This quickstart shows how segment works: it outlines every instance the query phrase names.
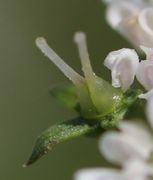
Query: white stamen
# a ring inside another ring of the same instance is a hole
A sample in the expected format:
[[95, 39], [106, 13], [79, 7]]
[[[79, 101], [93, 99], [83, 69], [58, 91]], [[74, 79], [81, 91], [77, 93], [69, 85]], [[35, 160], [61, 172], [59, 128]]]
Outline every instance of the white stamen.
[[36, 44], [37, 46], [44, 54], [46, 56], [62, 71], [67, 78], [68, 78], [76, 85], [83, 81], [85, 79], [81, 76], [69, 66], [64, 62], [64, 60], [59, 57], [49, 46], [46, 41], [43, 37], [40, 37], [36, 39]]
[[78, 47], [79, 53], [80, 56], [83, 69], [83, 71], [88, 82], [88, 79], [91, 83], [91, 80], [94, 74], [92, 68], [89, 57], [89, 54], [87, 49], [86, 36], [83, 32], [77, 32], [74, 37], [74, 40]]

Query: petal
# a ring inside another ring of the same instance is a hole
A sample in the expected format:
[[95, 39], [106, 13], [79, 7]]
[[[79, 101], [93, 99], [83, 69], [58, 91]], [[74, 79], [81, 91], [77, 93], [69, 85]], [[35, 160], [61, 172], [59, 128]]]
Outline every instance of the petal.
[[141, 44], [146, 45], [144, 42], [144, 40], [143, 36], [144, 36], [140, 27], [138, 23], [138, 15], [134, 15], [136, 16], [131, 16], [123, 21], [118, 25], [117, 29], [128, 41], [137, 46], [140, 46]]
[[137, 69], [139, 63], [139, 59], [137, 54], [134, 50], [123, 48], [123, 49], [109, 53], [104, 62], [104, 65], [112, 71], [112, 85], [115, 87], [122, 87], [123, 90], [127, 90], [131, 85], [133, 83], [134, 79]]
[[120, 33], [124, 36], [131, 42], [135, 45], [138, 46], [142, 45], [146, 46], [151, 47], [153, 46], [153, 8], [144, 8], [146, 9], [142, 10], [136, 15], [131, 16], [127, 18], [120, 22], [120, 23], [117, 28]]
[[149, 36], [153, 37], [153, 8], [145, 8], [140, 14], [138, 20], [141, 27], [144, 31], [145, 32], [147, 33], [145, 34], [151, 35]]
[[122, 170], [124, 176], [126, 180], [148, 180], [148, 176], [150, 175], [150, 167], [144, 162], [137, 159], [133, 159], [135, 160], [130, 161], [129, 160], [127, 164], [125, 164], [123, 172]]
[[136, 75], [138, 81], [143, 85], [146, 90], [149, 90], [153, 88], [153, 61], [147, 60], [143, 61], [142, 60], [139, 64], [138, 69]]
[[148, 144], [150, 146], [151, 141], [152, 143], [152, 137], [148, 130], [149, 129], [147, 129], [141, 125], [137, 123], [128, 121], [123, 121], [125, 122], [121, 122], [119, 125], [119, 129], [123, 132], [122, 133], [128, 134], [127, 135], [131, 136], [136, 139], [141, 143], [147, 144], [145, 146]]
[[152, 47], [153, 45], [153, 8], [146, 8], [139, 14], [138, 18], [139, 30], [141, 32], [141, 36], [140, 41], [139, 43], [144, 45], [147, 46]]
[[111, 162], [120, 164], [124, 164], [131, 159], [144, 159], [148, 158], [149, 154], [148, 153], [148, 148], [142, 146], [142, 144], [133, 137], [123, 133], [111, 132], [106, 132], [100, 141], [100, 142], [99, 146], [102, 154]]
[[150, 124], [153, 129], [153, 89], [148, 92], [148, 93], [140, 95], [139, 97], [143, 99], [146, 99], [147, 101], [146, 110], [146, 114]]
[[76, 173], [74, 177], [75, 180], [123, 180], [120, 175], [120, 171], [112, 169], [111, 169], [95, 168], [93, 169], [87, 169], [81, 170]]
[[121, 1], [114, 2], [109, 4], [107, 10], [106, 14], [106, 18], [108, 22], [111, 27], [116, 29], [119, 23], [128, 17], [129, 17], [138, 13], [140, 9], [138, 9], [140, 8], [133, 3], [132, 2], [128, 2], [120, 0]]

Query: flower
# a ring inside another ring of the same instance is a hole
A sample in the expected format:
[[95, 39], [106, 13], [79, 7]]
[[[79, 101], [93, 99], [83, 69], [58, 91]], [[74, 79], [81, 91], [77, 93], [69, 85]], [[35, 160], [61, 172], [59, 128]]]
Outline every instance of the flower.
[[109, 53], [104, 62], [104, 65], [110, 69], [111, 70], [112, 78], [112, 86], [117, 87], [115, 88], [121, 87], [125, 91], [130, 88], [134, 81], [135, 75], [140, 84], [149, 92], [140, 95], [139, 98], [142, 99], [146, 99], [147, 101], [146, 110], [146, 114], [148, 118], [150, 124], [153, 128], [153, 110], [152, 112], [153, 106], [153, 48], [143, 47], [145, 46], [140, 46], [142, 50], [146, 53], [146, 60], [140, 61], [139, 63], [139, 59], [138, 56], [134, 50], [128, 49], [123, 49], [115, 51]]
[[77, 93], [81, 108], [81, 112], [83, 116], [84, 117], [88, 119], [95, 118], [100, 115], [104, 113], [110, 112], [111, 108], [112, 110], [116, 102], [120, 101], [121, 93], [121, 91], [112, 87], [109, 83], [104, 80], [96, 75], [93, 71], [90, 61], [86, 43], [86, 37], [84, 33], [80, 32], [79, 32], [75, 34], [74, 39], [76, 44], [77, 44], [81, 60], [82, 68], [82, 69], [84, 73], [84, 77], [80, 75], [75, 71], [67, 64], [55, 53], [53, 49], [50, 48], [45, 39], [41, 37], [36, 39], [36, 44], [39, 49], [63, 72], [65, 76], [70, 79], [77, 89]]
[[112, 86], [117, 87], [115, 88], [121, 87], [125, 92], [131, 86], [134, 80], [135, 75], [139, 64], [139, 59], [137, 54], [135, 51], [135, 50], [124, 48], [119, 50], [110, 52], [106, 58], [104, 62], [104, 65], [112, 71]]
[[125, 48], [115, 51], [110, 52], [106, 58], [105, 59], [104, 64], [107, 68], [111, 70], [112, 78], [112, 86], [117, 87], [115, 88], [122, 87], [123, 90], [127, 90], [132, 85], [134, 81], [134, 77], [136, 76], [137, 80], [143, 85], [146, 90], [151, 90], [153, 87], [153, 48], [143, 47], [145, 46], [140, 46], [140, 47], [146, 54], [146, 60], [139, 62], [139, 58], [137, 54], [134, 50]]
[[113, 163], [121, 164], [121, 165], [130, 160], [135, 159], [143, 160], [147, 160], [150, 156], [151, 151], [153, 150], [152, 137], [150, 133], [140, 125], [137, 123], [132, 123], [127, 121], [124, 122], [119, 124], [119, 128], [120, 132], [111, 131], [107, 132], [103, 135], [102, 139], [100, 142], [100, 146], [99, 146], [102, 153], [107, 159], [108, 160]]
[[152, 47], [153, 45], [153, 3], [152, 1], [138, 0], [127, 0], [129, 1], [123, 0], [112, 1], [110, 0], [105, 0], [103, 1], [107, 3], [106, 17], [107, 21], [111, 27], [119, 32], [135, 45], [138, 46], [142, 45], [150, 47]]
[[77, 172], [75, 175], [74, 179], [77, 180], [151, 180], [149, 177], [153, 175], [153, 166], [149, 164], [147, 164], [141, 161], [137, 160], [132, 160], [134, 161], [129, 161], [126, 165], [122, 167], [122, 169], [104, 168], [93, 168], [83, 169]]
[[149, 176], [153, 176], [153, 165], [148, 162], [150, 158], [151, 153], [153, 150], [152, 136], [148, 131], [138, 124], [126, 121], [125, 121], [120, 124], [119, 128], [120, 132], [111, 131], [113, 132], [106, 132], [102, 137], [100, 140], [99, 144], [100, 150], [102, 154], [106, 159], [112, 163], [116, 163], [121, 165], [122, 169], [104, 168], [96, 168], [84, 169], [80, 171], [78, 171], [75, 175], [75, 180], [132, 180], [148, 180]]

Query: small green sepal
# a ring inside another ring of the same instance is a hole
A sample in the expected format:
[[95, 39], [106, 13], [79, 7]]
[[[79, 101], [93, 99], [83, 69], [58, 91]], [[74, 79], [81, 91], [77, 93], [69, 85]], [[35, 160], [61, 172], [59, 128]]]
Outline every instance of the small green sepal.
[[41, 134], [37, 139], [35, 144], [31, 155], [29, 159], [25, 165], [23, 166], [25, 167], [29, 165], [34, 163], [36, 161], [41, 157], [50, 151], [58, 144], [74, 138], [80, 136], [85, 135], [96, 132], [96, 130], [98, 127], [98, 125], [96, 124], [90, 124], [85, 120], [79, 117], [59, 124], [53, 126], [48, 129]]
[[76, 87], [72, 84], [66, 84], [58, 86], [57, 86], [53, 88], [50, 90], [50, 94], [54, 97], [65, 106], [71, 109], [77, 109], [79, 102], [78, 103], [77, 91]]

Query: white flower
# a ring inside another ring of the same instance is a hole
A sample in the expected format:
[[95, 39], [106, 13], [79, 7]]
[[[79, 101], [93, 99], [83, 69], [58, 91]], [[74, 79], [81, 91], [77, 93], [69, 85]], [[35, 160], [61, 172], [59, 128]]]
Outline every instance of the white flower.
[[152, 47], [153, 45], [153, 3], [151, 2], [147, 2], [143, 0], [127, 0], [129, 1], [123, 0], [118, 0], [116, 1], [111, 1], [107, 3], [107, 5], [106, 18], [110, 26], [119, 32], [135, 45], [139, 46], [142, 45]]
[[112, 86], [117, 87], [115, 88], [122, 87], [123, 90], [127, 90], [132, 84], [134, 80], [135, 75], [139, 64], [139, 59], [137, 53], [133, 50], [124, 48], [119, 50], [110, 52], [106, 58], [104, 62], [104, 65], [112, 71]]
[[133, 83], [134, 82], [135, 74], [137, 79], [140, 82], [146, 90], [151, 90], [153, 87], [153, 48], [149, 48], [144, 46], [140, 46], [141, 49], [145, 52], [147, 60], [144, 60], [139, 63], [139, 58], [137, 54], [134, 50], [125, 48], [115, 51], [110, 52], [106, 58], [104, 62], [104, 64], [107, 68], [111, 70], [112, 82], [112, 86], [116, 88], [117, 88], [121, 87], [123, 90], [124, 91], [128, 90]]
[[120, 164], [124, 164], [124, 162], [126, 162], [131, 159], [137, 159], [146, 160], [148, 159], [153, 148], [152, 144], [152, 140], [150, 134], [143, 128], [138, 124], [127, 122], [123, 122], [125, 123], [120, 123], [119, 127], [120, 131], [121, 132], [116, 132], [114, 131], [110, 132], [110, 131], [105, 133], [103, 136], [101, 141], [100, 142], [100, 146], [99, 146], [102, 153], [110, 162], [112, 162]]
[[120, 164], [122, 168], [121, 169], [97, 168], [84, 169], [80, 171], [78, 171], [75, 175], [75, 180], [149, 180], [149, 176], [153, 176], [153, 165], [149, 163], [148, 162], [151, 153], [153, 149], [152, 137], [148, 131], [141, 126], [135, 123], [128, 122], [124, 122], [119, 125], [120, 132], [106, 132], [102, 137], [99, 144], [100, 150], [106, 159], [113, 163], [118, 163]]
[[121, 175], [119, 170], [112, 169], [102, 168], [91, 168], [89, 169], [85, 169], [78, 171], [75, 175], [74, 179], [77, 180], [124, 180], [122, 179], [121, 179]]
[[138, 160], [131, 160], [133, 161], [128, 161], [128, 163], [124, 166], [123, 166], [121, 170], [113, 168], [93, 168], [83, 169], [77, 172], [74, 177], [75, 180], [152, 180], [148, 177], [153, 175], [153, 166], [151, 165]]

